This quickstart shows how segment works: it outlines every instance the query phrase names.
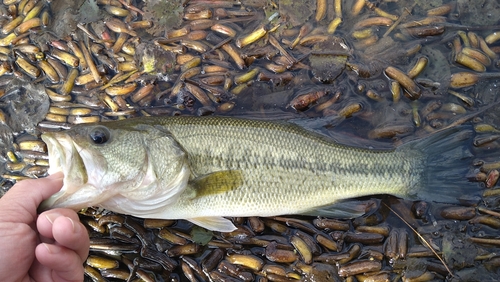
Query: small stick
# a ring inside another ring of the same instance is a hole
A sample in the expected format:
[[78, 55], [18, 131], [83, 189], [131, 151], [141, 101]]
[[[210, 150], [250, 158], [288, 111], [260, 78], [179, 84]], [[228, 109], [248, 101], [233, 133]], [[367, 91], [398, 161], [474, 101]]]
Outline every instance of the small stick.
[[387, 204], [383, 203], [382, 203], [409, 227], [425, 244], [431, 251], [440, 261], [444, 266], [448, 272], [452, 277], [454, 277], [453, 273], [451, 271], [439, 254], [436, 252], [423, 236], [422, 236], [401, 216], [397, 213], [390, 207]]

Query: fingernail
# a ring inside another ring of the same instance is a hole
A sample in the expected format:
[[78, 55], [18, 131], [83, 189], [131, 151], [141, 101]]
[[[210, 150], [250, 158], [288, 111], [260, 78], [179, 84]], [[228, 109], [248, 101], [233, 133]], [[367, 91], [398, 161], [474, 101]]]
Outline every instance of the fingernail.
[[45, 214], [46, 219], [52, 224], [54, 223], [55, 219], [58, 219], [56, 218], [60, 216], [58, 214], [48, 213], [50, 214]]
[[75, 234], [77, 231], [78, 225], [76, 224], [75, 223], [71, 218], [67, 217], [66, 218], [71, 222], [72, 226], [72, 230]]
[[47, 250], [49, 254], [53, 254], [57, 253], [57, 249], [53, 248], [54, 247], [50, 245], [45, 243], [42, 243], [42, 244]]

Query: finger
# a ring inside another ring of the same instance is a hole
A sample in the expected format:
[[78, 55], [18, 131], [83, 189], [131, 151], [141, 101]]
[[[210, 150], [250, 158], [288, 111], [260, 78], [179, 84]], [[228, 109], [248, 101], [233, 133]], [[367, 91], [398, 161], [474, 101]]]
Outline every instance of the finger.
[[42, 243], [37, 246], [35, 250], [35, 254], [37, 259], [40, 264], [52, 270], [49, 274], [51, 280], [56, 281], [82, 281], [84, 275], [83, 262], [78, 254], [72, 250], [61, 246]]
[[88, 255], [89, 251], [89, 237], [86, 228], [78, 221], [73, 220], [68, 217], [60, 217], [55, 220], [53, 227], [53, 232], [54, 238], [57, 243], [65, 247], [74, 251], [78, 254], [82, 261], [86, 259]]
[[45, 178], [24, 180], [19, 182], [10, 189], [0, 200], [0, 214], [3, 221], [13, 221], [27, 224], [35, 220], [37, 212], [36, 213], [37, 208], [42, 201], [48, 198], [53, 194], [60, 190], [63, 184], [63, 173], [57, 173]]
[[40, 234], [47, 238], [52, 238], [55, 240], [55, 244], [63, 246], [75, 251], [83, 261], [88, 256], [89, 246], [89, 237], [86, 228], [81, 224], [77, 215], [74, 211], [67, 209], [56, 209], [41, 214], [38, 220], [37, 225]]
[[23, 180], [17, 183], [3, 196], [6, 197], [20, 197], [24, 199], [26, 198], [26, 194], [33, 194], [32, 198], [38, 206], [42, 201], [48, 198], [53, 194], [60, 190], [63, 184], [63, 175], [61, 171], [43, 178], [33, 179], [29, 179]]
[[58, 209], [53, 209], [42, 213], [38, 216], [36, 224], [38, 231], [43, 237], [50, 238], [54, 238], [52, 232], [54, 222], [57, 218], [62, 217], [68, 217], [75, 221], [79, 220], [77, 213], [73, 210], [61, 208], [56, 208]]

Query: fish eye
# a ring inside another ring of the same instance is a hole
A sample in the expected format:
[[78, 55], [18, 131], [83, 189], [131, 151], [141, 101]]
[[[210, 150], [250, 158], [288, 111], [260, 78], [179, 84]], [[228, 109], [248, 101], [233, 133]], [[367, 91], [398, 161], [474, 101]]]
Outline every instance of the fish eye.
[[89, 135], [90, 138], [94, 144], [103, 144], [107, 142], [110, 138], [110, 134], [109, 130], [106, 127], [100, 126], [93, 128]]

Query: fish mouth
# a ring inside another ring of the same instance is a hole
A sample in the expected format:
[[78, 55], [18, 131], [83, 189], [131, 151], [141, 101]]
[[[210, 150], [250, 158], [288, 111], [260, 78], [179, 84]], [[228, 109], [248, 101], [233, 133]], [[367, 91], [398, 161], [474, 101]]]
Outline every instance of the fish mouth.
[[63, 172], [65, 176], [67, 175], [68, 171], [67, 171], [70, 165], [69, 156], [73, 155], [74, 148], [66, 136], [62, 134], [58, 133], [44, 133], [41, 138], [46, 144], [48, 149], [49, 163], [48, 175], [54, 174], [58, 172]]
[[54, 194], [49, 198], [41, 203], [39, 210], [44, 211], [53, 208], [71, 208], [78, 210], [87, 207], [87, 202], [92, 199], [81, 197], [82, 192], [96, 189], [87, 183], [88, 179], [86, 168], [78, 149], [71, 138], [67, 134], [59, 132], [43, 133], [41, 139], [47, 144], [49, 159], [49, 168], [48, 173], [53, 174], [59, 172], [63, 172], [64, 176], [63, 182], [63, 186], [60, 191]]

